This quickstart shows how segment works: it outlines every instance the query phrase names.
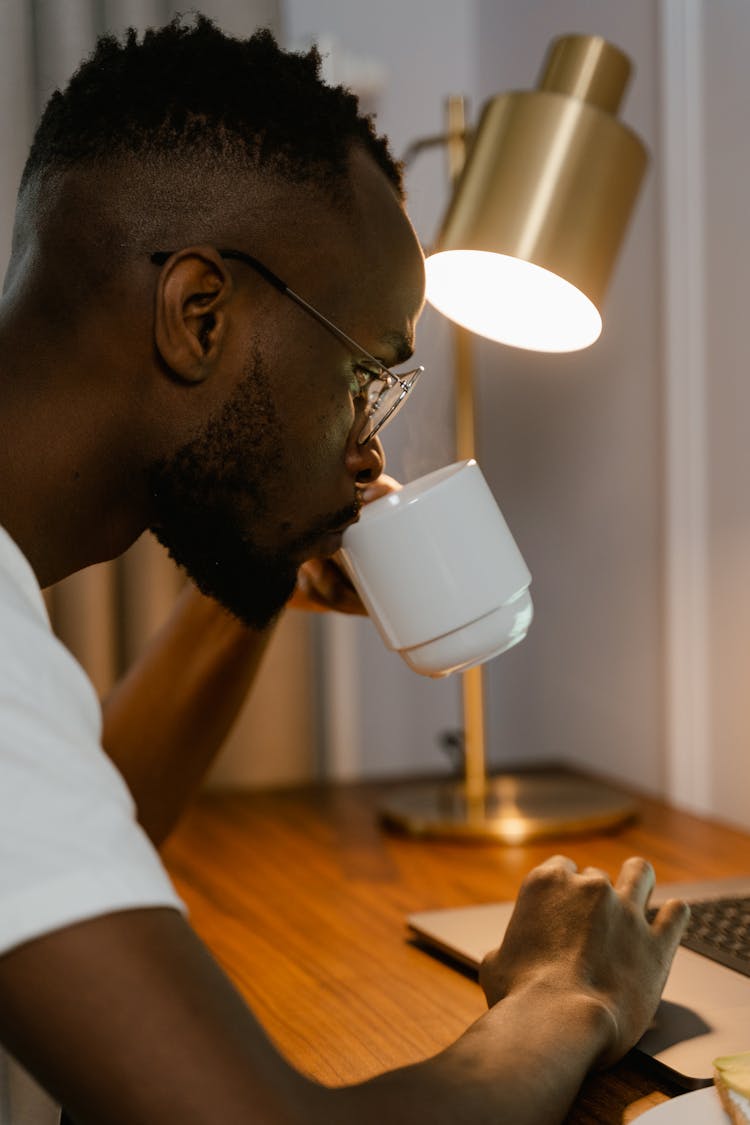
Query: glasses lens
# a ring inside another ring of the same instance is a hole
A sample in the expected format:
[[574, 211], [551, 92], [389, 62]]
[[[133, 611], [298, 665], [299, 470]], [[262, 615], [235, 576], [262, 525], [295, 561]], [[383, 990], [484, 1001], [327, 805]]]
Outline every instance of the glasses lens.
[[[367, 411], [362, 430], [358, 438], [358, 443], [363, 444], [372, 438], [386, 423], [391, 421], [402, 407], [423, 369], [422, 367], [402, 377], [394, 377], [390, 385], [379, 381], [368, 389], [368, 402]], [[376, 393], [372, 394], [374, 388]]]

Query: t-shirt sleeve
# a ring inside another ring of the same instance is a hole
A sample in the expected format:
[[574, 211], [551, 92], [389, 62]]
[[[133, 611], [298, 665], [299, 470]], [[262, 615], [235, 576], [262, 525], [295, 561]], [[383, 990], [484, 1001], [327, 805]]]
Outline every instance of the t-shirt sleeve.
[[0, 954], [22, 943], [69, 924], [121, 910], [161, 906], [184, 910], [156, 851], [137, 822], [133, 800], [123, 780], [101, 747], [101, 714], [96, 694], [84, 671], [28, 604], [11, 599], [0, 581], [0, 868]]

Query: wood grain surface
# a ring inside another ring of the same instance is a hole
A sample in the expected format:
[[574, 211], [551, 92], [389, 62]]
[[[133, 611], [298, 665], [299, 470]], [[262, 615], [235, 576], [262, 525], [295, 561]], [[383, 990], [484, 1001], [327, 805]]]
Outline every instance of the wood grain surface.
[[[615, 876], [623, 860], [636, 853], [651, 860], [660, 881], [695, 880], [750, 872], [750, 836], [643, 799], [639, 820], [616, 832], [541, 844], [511, 846], [414, 840], [382, 830], [376, 812], [387, 785], [355, 785], [200, 797], [167, 844], [164, 859], [190, 911], [193, 924], [290, 1062], [319, 1080], [333, 1085], [358, 1081], [386, 1069], [416, 1061], [443, 1048], [485, 1009], [476, 981], [412, 945], [404, 921], [410, 912], [513, 898], [527, 870], [551, 854], [564, 851], [582, 867], [593, 863]], [[636, 1058], [628, 1057], [612, 1070], [588, 1079], [567, 1120], [573, 1125], [605, 1125], [630, 1121], [680, 1090], [646, 1073]]]

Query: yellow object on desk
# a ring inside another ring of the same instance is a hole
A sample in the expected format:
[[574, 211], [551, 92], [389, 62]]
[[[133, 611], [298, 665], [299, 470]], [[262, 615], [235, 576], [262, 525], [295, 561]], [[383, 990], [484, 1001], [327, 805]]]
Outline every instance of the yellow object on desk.
[[714, 1060], [714, 1072], [715, 1084], [723, 1106], [734, 1125], [750, 1125], [750, 1051], [734, 1055], [720, 1057]]

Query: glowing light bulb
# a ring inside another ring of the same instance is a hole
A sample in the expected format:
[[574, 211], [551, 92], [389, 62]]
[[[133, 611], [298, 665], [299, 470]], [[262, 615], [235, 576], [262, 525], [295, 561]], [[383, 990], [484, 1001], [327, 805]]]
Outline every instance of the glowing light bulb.
[[569, 352], [589, 347], [599, 337], [602, 327], [601, 315], [592, 301], [573, 285], [548, 270], [518, 258], [482, 251], [452, 250], [437, 253], [426, 259], [427, 299], [443, 314], [473, 332], [514, 347], [547, 352]]

